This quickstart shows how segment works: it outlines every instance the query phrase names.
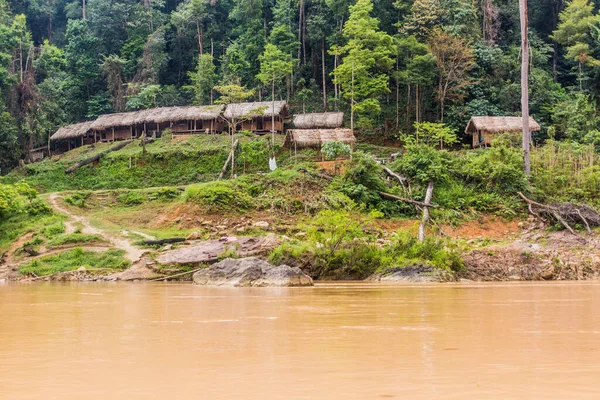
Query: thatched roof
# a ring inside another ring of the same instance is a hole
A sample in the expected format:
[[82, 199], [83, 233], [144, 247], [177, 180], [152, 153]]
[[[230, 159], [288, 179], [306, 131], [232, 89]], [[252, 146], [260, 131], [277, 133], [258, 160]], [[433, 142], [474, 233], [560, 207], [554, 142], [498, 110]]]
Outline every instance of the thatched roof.
[[286, 117], [288, 113], [287, 101], [267, 101], [265, 102], [237, 103], [227, 105], [224, 115], [228, 119], [235, 118], [239, 118], [243, 117], [252, 118], [261, 116], [265, 117], [280, 116]]
[[84, 122], [65, 126], [58, 129], [50, 138], [51, 141], [64, 140], [70, 139], [83, 136], [90, 131], [93, 121]]
[[211, 106], [197, 106], [175, 107], [165, 107], [149, 109], [131, 112], [110, 114], [99, 116], [97, 120], [92, 124], [92, 129], [99, 130], [103, 130], [115, 127], [131, 126], [135, 124], [150, 123], [162, 123], [170, 121], [193, 120], [210, 120], [218, 118], [223, 110], [223, 106], [219, 105], [213, 105]]
[[327, 113], [320, 113], [298, 114], [294, 115], [294, 126], [298, 129], [330, 128], [339, 128], [343, 126], [344, 112], [329, 112]]
[[347, 144], [352, 144], [356, 142], [356, 139], [351, 129], [337, 128], [339, 129], [298, 129], [288, 130], [285, 143], [288, 145], [294, 144], [298, 147], [320, 147], [323, 143], [336, 141]]
[[[492, 133], [517, 132], [522, 131], [522, 117], [512, 117], [502, 116], [498, 117], [488, 116], [472, 116], [465, 130], [466, 133], [472, 133], [480, 130]], [[541, 129], [539, 124], [531, 117], [529, 119], [529, 125], [530, 131], [538, 131]]]

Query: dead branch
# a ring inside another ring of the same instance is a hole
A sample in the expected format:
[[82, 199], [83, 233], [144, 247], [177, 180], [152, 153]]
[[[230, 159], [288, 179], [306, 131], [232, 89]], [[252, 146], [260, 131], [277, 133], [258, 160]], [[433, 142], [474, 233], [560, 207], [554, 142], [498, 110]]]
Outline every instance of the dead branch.
[[167, 244], [180, 243], [186, 241], [186, 238], [165, 238], [167, 239], [155, 240], [148, 240], [141, 242], [141, 244], [150, 246]]
[[385, 197], [412, 204], [417, 206], [424, 207], [436, 208], [440, 208], [440, 206], [439, 205], [431, 204], [427, 204], [426, 202], [422, 202], [397, 196], [389, 193], [379, 191], [378, 193], [382, 196]]
[[407, 178], [398, 174], [394, 172], [390, 169], [384, 166], [384, 170], [388, 175], [397, 179], [403, 188], [404, 187], [411, 194], [411, 190], [410, 183]]
[[231, 160], [234, 155], [235, 150], [239, 144], [239, 140], [237, 138], [234, 143], [227, 159], [223, 166], [223, 167], [217, 180], [221, 180], [224, 176], [227, 170], [227, 169], [231, 162]]

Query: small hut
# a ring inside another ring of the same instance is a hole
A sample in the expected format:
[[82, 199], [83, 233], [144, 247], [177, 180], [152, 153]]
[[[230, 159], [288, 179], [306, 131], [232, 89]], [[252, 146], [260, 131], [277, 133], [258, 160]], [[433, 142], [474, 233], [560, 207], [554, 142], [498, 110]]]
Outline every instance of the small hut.
[[50, 138], [50, 142], [55, 142], [55, 148], [58, 150], [67, 151], [73, 148], [92, 143], [94, 142], [93, 135], [90, 134], [93, 121], [79, 123], [60, 127]]
[[321, 148], [323, 143], [332, 142], [340, 142], [346, 144], [352, 145], [357, 141], [351, 129], [337, 128], [339, 129], [298, 129], [288, 130], [286, 136], [284, 146], [295, 149], [308, 147]]
[[[289, 115], [289, 110], [286, 101], [268, 101], [264, 102], [240, 103], [229, 104], [224, 113], [225, 119], [231, 124], [236, 124], [236, 131], [245, 130], [258, 134], [264, 134], [273, 131], [279, 133], [283, 133], [285, 120]], [[271, 126], [274, 115], [274, 127]]]
[[344, 121], [344, 112], [328, 112], [326, 113], [320, 113], [298, 114], [295, 115], [293, 121], [296, 129], [318, 129], [339, 128], [343, 127]]
[[159, 134], [166, 129], [171, 129], [173, 133], [183, 134], [188, 133], [214, 133], [223, 131], [224, 126], [221, 114], [224, 106], [218, 105], [206, 106], [166, 107], [149, 109], [131, 112], [102, 115], [92, 124], [92, 128], [97, 134], [97, 141], [107, 141], [124, 140], [141, 136], [145, 132], [149, 135], [153, 133]]
[[[472, 116], [465, 130], [466, 134], [472, 135], [472, 142], [473, 148], [489, 146], [495, 137], [503, 133], [522, 132], [522, 117], [512, 117], [502, 116], [498, 117], [488, 116]], [[529, 128], [531, 132], [538, 131], [541, 129], [539, 124], [531, 117], [529, 119]]]

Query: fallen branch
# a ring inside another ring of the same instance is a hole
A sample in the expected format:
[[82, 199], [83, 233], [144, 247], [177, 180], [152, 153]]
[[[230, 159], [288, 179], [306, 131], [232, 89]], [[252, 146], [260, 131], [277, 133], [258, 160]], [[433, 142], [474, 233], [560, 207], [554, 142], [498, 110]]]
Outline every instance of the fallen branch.
[[[579, 208], [570, 203], [564, 203], [556, 205], [547, 205], [536, 202], [528, 198], [522, 193], [518, 191], [518, 195], [528, 204], [528, 209], [531, 214], [543, 221], [541, 214], [545, 214], [551, 216], [572, 234], [584, 241], [586, 240], [573, 229], [568, 222], [567, 219], [573, 222], [581, 221], [586, 225], [588, 232], [591, 232], [590, 226], [588, 220], [583, 215], [580, 208], [584, 208], [586, 212], [593, 218], [597, 217], [596, 220], [600, 221], [600, 216], [592, 209], [586, 206], [580, 206]], [[533, 210], [535, 206], [538, 210]]]
[[69, 174], [82, 167], [93, 162], [98, 160], [107, 154], [111, 152], [119, 150], [123, 148], [132, 142], [132, 140], [127, 140], [129, 141], [124, 141], [110, 148], [103, 152], [101, 152], [93, 156], [83, 160], [73, 165], [65, 170], [65, 174]]
[[428, 185], [425, 198], [425, 202], [423, 208], [423, 215], [421, 223], [419, 227], [418, 240], [422, 242], [425, 236], [425, 227], [429, 219], [429, 212], [430, 204], [432, 197], [433, 193], [434, 185], [433, 181], [429, 181]]
[[154, 240], [148, 240], [141, 242], [141, 244], [149, 246], [160, 245], [168, 244], [179, 243], [186, 241], [186, 238], [166, 238], [168, 239]]
[[165, 280], [172, 278], [194, 273], [206, 268], [207, 267], [201, 267], [194, 270], [176, 274], [174, 275], [167, 275], [157, 278], [149, 280], [150, 282], [154, 281]]
[[231, 163], [231, 160], [234, 155], [235, 150], [238, 146], [239, 140], [236, 139], [230, 152], [226, 161], [225, 162], [218, 178], [218, 180], [221, 180], [224, 176], [230, 163]]
[[431, 204], [427, 204], [426, 202], [422, 202], [397, 196], [389, 193], [379, 191], [378, 193], [382, 196], [385, 197], [408, 203], [422, 207], [439, 208], [441, 207], [439, 205]]

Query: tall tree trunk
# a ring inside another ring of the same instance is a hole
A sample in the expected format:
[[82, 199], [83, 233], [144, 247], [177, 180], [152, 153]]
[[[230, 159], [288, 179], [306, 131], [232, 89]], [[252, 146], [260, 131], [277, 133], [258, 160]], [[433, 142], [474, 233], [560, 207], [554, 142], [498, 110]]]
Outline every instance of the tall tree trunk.
[[271, 130], [272, 146], [271, 145], [272, 149], [274, 145], [274, 141], [275, 123], [274, 125], [275, 119], [275, 76], [273, 76], [272, 85], [272, 108], [271, 112], [272, 112]]
[[352, 78], [351, 85], [352, 89], [351, 96], [351, 130], [353, 134], [354, 132], [354, 65], [353, 63], [352, 72]]
[[326, 73], [325, 54], [326, 56], [325, 47], [325, 39], [323, 38], [321, 42], [322, 52], [321, 57], [322, 55], [322, 72], [321, 70], [322, 78], [322, 82], [323, 102], [323, 111], [327, 111], [327, 100], [326, 79]]
[[203, 33], [202, 24], [198, 21], [196, 21], [197, 30], [197, 34], [199, 51], [199, 52], [200, 57], [203, 53]]
[[86, 20], [87, 18], [86, 1], [87, 0], [82, 0], [82, 16], [83, 20]]
[[[303, 33], [304, 5], [304, 0], [300, 0], [299, 5], [299, 13], [298, 34], [298, 41], [300, 44], [303, 43]], [[298, 66], [301, 66], [302, 52], [303, 47], [299, 45], [298, 50]]]
[[522, 126], [523, 143], [522, 143], [524, 163], [524, 171], [527, 176], [530, 176], [531, 172], [530, 157], [530, 141], [529, 118], [529, 103], [528, 84], [529, 56], [528, 27], [527, 0], [519, 0], [521, 32], [521, 55], [522, 59], [521, 72], [521, 92]]

